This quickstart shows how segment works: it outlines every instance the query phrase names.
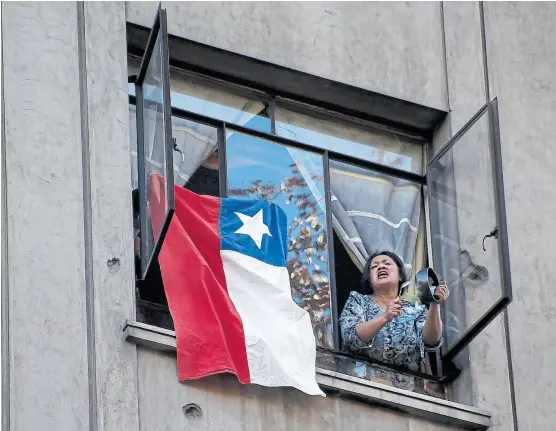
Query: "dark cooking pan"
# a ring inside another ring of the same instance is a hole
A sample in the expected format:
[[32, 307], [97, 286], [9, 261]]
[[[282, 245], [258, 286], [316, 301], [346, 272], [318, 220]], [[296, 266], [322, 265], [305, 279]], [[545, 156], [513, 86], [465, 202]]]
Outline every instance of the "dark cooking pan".
[[435, 303], [439, 302], [440, 298], [434, 294], [435, 290], [439, 285], [439, 279], [437, 275], [433, 269], [429, 267], [430, 268], [424, 268], [417, 272], [416, 277], [416, 291], [419, 298], [423, 304], [428, 304]]

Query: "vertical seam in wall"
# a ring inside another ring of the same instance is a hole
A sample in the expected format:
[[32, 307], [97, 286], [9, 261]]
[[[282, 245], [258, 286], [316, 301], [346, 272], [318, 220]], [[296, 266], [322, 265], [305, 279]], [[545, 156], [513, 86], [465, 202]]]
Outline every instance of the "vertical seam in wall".
[[[1, 429], [7, 431], [10, 429], [10, 415], [11, 411], [10, 398], [10, 353], [9, 308], [9, 298], [8, 253], [8, 249], [7, 196], [7, 166], [6, 157], [7, 153], [6, 149], [5, 122], [4, 77], [4, 51], [2, 48], [2, 56], [0, 61], [2, 70], [2, 77], [1, 84], [2, 98], [1, 102], [2, 108], [2, 114], [1, 156], [1, 161], [0, 172], [2, 179], [2, 184], [0, 192], [2, 203], [2, 209], [0, 217], [2, 235], [1, 244], [2, 250], [1, 252], [2, 256], [1, 261], [2, 273], [0, 293], [1, 297], [1, 349], [0, 353], [2, 358], [1, 381], [2, 382]], [[3, 25], [0, 31], [3, 34]]]
[[514, 431], [518, 431], [517, 410], [515, 394], [514, 377], [512, 359], [510, 338], [509, 329], [509, 324], [508, 311], [506, 307], [503, 312], [503, 324], [505, 336], [506, 352], [508, 371], [508, 375], [510, 391], [511, 404], [512, 408], [513, 424]]
[[84, 2], [80, 0], [77, 4], [78, 48], [80, 104], [81, 130], [82, 160], [83, 203], [84, 237], [85, 281], [85, 293], [87, 336], [88, 393], [89, 397], [89, 430], [94, 431], [98, 430], [97, 381], [95, 331], [95, 297], [93, 287], [92, 232], [92, 207], [90, 161], [88, 109], [87, 66], [86, 56], [85, 19]]
[[142, 413], [141, 415], [140, 404], [140, 390], [139, 367], [139, 346], [135, 346], [136, 361], [135, 374], [136, 383], [137, 398], [136, 396], [137, 402], [137, 411], [138, 427], [138, 431], [142, 429], [141, 425]]
[[[509, 321], [507, 307], [502, 311], [504, 335], [508, 375], [513, 426], [514, 431], [518, 431], [517, 410], [515, 392], [513, 366], [511, 348], [511, 343], [509, 331]], [[488, 61], [488, 55], [486, 37], [486, 29], [484, 9], [484, 3], [481, 1], [479, 5], [481, 32], [482, 54], [485, 90], [485, 101], [487, 104], [490, 100], [490, 87]]]
[[480, 1], [479, 5], [481, 32], [481, 41], [482, 47], [483, 65], [484, 81], [486, 102], [488, 103], [490, 100], [489, 77], [488, 74], [487, 51], [486, 40], [486, 35], [484, 15], [484, 6], [482, 1]]
[[[440, 2], [440, 14], [442, 34], [442, 39], [443, 57], [445, 76], [445, 85], [446, 97], [448, 108], [448, 112], [452, 111], [451, 110], [450, 96], [449, 87], [448, 76], [447, 55], [446, 34], [445, 30], [444, 9], [444, 2]], [[450, 134], [451, 136], [451, 129]]]

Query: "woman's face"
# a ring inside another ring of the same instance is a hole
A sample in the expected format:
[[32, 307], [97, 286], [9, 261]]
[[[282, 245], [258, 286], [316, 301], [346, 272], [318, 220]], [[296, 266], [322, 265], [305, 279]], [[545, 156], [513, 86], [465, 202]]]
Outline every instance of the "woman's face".
[[370, 277], [372, 288], [393, 287], [397, 288], [400, 280], [398, 267], [391, 257], [384, 255], [379, 255], [372, 259], [370, 267]]

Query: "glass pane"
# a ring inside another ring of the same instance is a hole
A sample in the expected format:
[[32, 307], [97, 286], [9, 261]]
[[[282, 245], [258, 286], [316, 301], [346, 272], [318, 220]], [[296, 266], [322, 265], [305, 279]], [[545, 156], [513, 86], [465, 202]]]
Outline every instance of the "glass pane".
[[393, 132], [369, 128], [356, 123], [341, 122], [337, 119], [331, 117], [327, 119], [323, 117], [318, 118], [289, 110], [284, 107], [276, 106], [276, 133], [280, 136], [314, 145], [329, 150], [403, 170], [421, 174], [423, 170], [423, 142], [411, 139]]
[[[164, 218], [159, 218], [158, 223], [154, 224], [150, 216], [152, 201], [157, 200], [157, 206], [166, 215], [169, 207], [166, 182], [166, 165], [172, 162], [167, 160], [167, 148], [166, 135], [164, 129], [163, 100], [162, 41], [159, 33], [156, 40], [142, 86], [143, 94], [144, 159], [150, 162], [145, 164], [145, 182], [147, 201], [147, 209], [146, 256], [151, 256], [162, 229]], [[147, 262], [143, 262], [143, 271]]]
[[[215, 196], [219, 197], [219, 184], [217, 138], [217, 130], [212, 127], [178, 118], [172, 116], [172, 134], [176, 141], [176, 147], [179, 151], [174, 150], [173, 159], [174, 181], [175, 185], [185, 187], [196, 193]], [[137, 279], [142, 278], [140, 263], [140, 208], [138, 188], [138, 179], [136, 109], [135, 105], [129, 105], [131, 163], [134, 237], [135, 265]], [[139, 293], [142, 299], [158, 303], [165, 303], [164, 293], [162, 287], [156, 293], [146, 292], [147, 286], [143, 286]], [[146, 159], [147, 171], [161, 170], [161, 165], [153, 159]], [[154, 289], [152, 279], [149, 286]]]
[[[238, 88], [181, 72], [175, 69], [171, 69], [170, 81], [171, 85], [171, 99], [173, 107], [181, 109], [267, 133], [271, 132], [271, 124], [267, 114], [268, 101], [262, 95], [242, 88]], [[130, 75], [136, 72], [137, 63], [131, 58], [127, 69]], [[129, 95], [135, 95], [134, 85], [129, 85]]]
[[142, 275], [141, 271], [140, 252], [140, 201], [138, 187], [138, 172], [137, 149], [137, 136], [136, 113], [136, 106], [130, 104], [129, 107], [130, 144], [131, 166], [132, 199], [134, 238], [134, 247], [135, 269], [136, 278], [140, 279]]
[[269, 103], [259, 95], [245, 90], [245, 91], [209, 80], [185, 74], [175, 70], [171, 70], [171, 92], [172, 106], [178, 108], [194, 112], [203, 115], [267, 133], [271, 131], [270, 119], [268, 118], [266, 108]]
[[[213, 127], [187, 120], [172, 116], [172, 135], [175, 141], [173, 156], [174, 184], [190, 189], [199, 194], [219, 196], [218, 160], [217, 141], [217, 129]], [[130, 118], [130, 139], [132, 163], [132, 186], [135, 191], [138, 186], [136, 124], [136, 109], [135, 105], [129, 105]], [[162, 170], [162, 164], [150, 158], [145, 160], [148, 171]]]
[[314, 329], [317, 345], [333, 348], [332, 321], [332, 312], [330, 298], [330, 291], [324, 185], [323, 159], [321, 155], [287, 147], [238, 133], [234, 133], [229, 136], [227, 143], [228, 192], [230, 197], [250, 199], [267, 199], [280, 206], [286, 213], [288, 220], [288, 263], [293, 299], [310, 314]]
[[497, 239], [493, 238], [485, 238], [496, 226], [496, 214], [489, 137], [489, 116], [487, 110], [455, 144], [447, 153], [429, 167], [429, 193], [431, 220], [431, 232], [434, 267], [439, 276], [446, 280], [450, 289], [450, 295], [445, 308], [445, 349], [447, 350], [502, 297]]
[[218, 156], [217, 131], [214, 127], [179, 118], [172, 116], [172, 128], [175, 141], [174, 158], [174, 180], [176, 185], [184, 187], [199, 194], [215, 196], [219, 196]]

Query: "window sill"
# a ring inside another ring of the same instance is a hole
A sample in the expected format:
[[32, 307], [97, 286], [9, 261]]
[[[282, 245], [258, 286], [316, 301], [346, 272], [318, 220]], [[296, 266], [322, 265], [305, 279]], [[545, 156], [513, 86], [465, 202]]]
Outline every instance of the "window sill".
[[[437, 422], [467, 429], [484, 430], [490, 426], [490, 415], [478, 409], [460, 404], [403, 390], [377, 383], [323, 369], [317, 367], [317, 382], [327, 393], [355, 397], [371, 404], [376, 404], [407, 413], [414, 416], [423, 418]], [[125, 340], [150, 349], [168, 352], [176, 352], [175, 332], [150, 325], [133, 321], [127, 321], [123, 328]]]

